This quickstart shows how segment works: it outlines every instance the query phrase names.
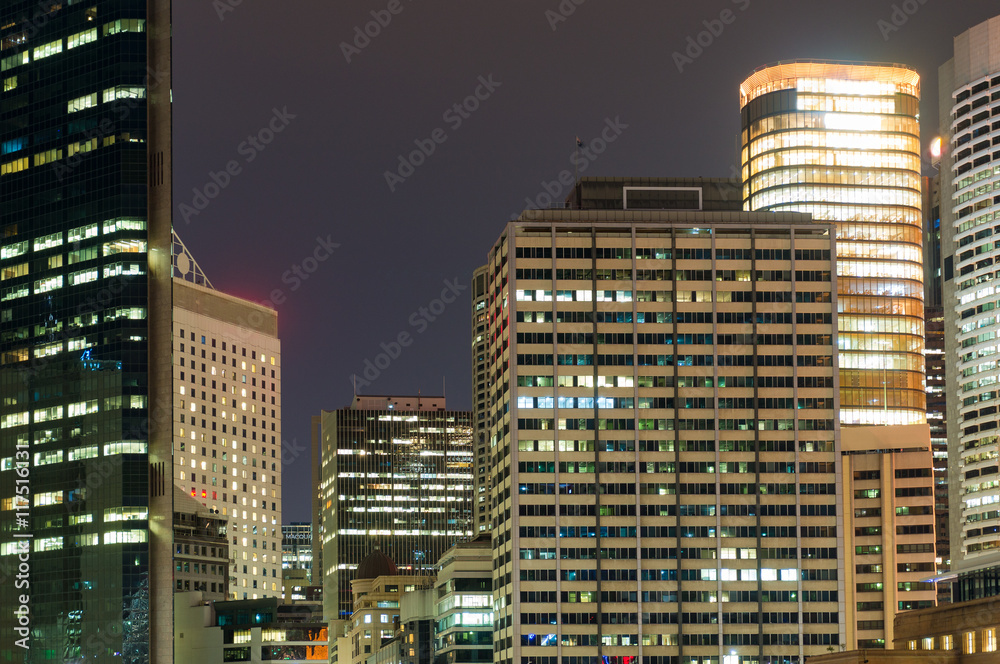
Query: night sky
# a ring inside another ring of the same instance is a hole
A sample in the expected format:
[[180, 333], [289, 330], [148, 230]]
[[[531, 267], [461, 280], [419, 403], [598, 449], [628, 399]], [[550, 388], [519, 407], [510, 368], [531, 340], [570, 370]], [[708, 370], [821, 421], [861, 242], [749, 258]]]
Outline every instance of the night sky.
[[[469, 280], [507, 221], [533, 201], [545, 204], [545, 181], [561, 202], [567, 190], [556, 182], [561, 171], [571, 170], [576, 135], [588, 144], [610, 125], [618, 126], [602, 154], [585, 158], [584, 176], [732, 177], [738, 157], [739, 85], [756, 67], [781, 60], [826, 59], [905, 63], [921, 73], [924, 146], [937, 132], [937, 68], [952, 56], [953, 37], [1000, 12], [996, 0], [837, 0], [722, 0], [687, 2], [572, 0], [449, 2], [418, 0], [258, 2], [239, 0], [174, 2], [174, 226], [217, 289], [276, 307], [282, 344], [283, 436], [291, 450], [310, 446], [310, 417], [351, 402], [352, 378], [403, 332], [413, 340], [368, 386], [358, 382], [361, 394], [446, 394], [451, 409], [471, 409]], [[310, 520], [310, 462], [306, 452], [284, 465], [284, 521]], [[357, 37], [367, 24], [374, 37]]]

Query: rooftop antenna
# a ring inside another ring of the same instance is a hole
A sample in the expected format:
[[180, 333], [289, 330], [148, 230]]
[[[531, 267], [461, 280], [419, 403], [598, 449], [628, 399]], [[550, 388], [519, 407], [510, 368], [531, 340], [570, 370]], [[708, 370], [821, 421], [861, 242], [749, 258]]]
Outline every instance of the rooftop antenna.
[[446, 376], [442, 376], [442, 397], [446, 397]]

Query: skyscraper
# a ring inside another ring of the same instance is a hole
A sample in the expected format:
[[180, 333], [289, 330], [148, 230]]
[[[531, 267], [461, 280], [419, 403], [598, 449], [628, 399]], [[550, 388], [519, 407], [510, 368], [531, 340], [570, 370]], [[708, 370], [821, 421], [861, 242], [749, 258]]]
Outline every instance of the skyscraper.
[[272, 309], [216, 290], [175, 234], [174, 239], [174, 331], [173, 342], [174, 376], [173, 412], [174, 462], [173, 482], [187, 494], [227, 518], [230, 541], [229, 599], [251, 599], [281, 596], [282, 556], [281, 480], [282, 476], [281, 417], [281, 357], [277, 313]]
[[833, 228], [796, 213], [529, 210], [506, 227], [489, 254], [486, 315], [493, 517], [494, 661], [520, 664], [565, 661], [608, 663], [717, 661], [726, 664], [797, 662], [845, 643], [847, 628], [841, 623], [845, 560], [837, 557], [843, 525], [837, 416]]
[[356, 395], [350, 407], [323, 412], [312, 429], [322, 450], [322, 478], [319, 488], [325, 618], [330, 622], [349, 618], [352, 612], [351, 585], [355, 569], [375, 548], [386, 553], [404, 574], [434, 575], [434, 567], [441, 555], [458, 541], [472, 537], [473, 517], [473, 415], [467, 411], [447, 411], [444, 397]]
[[172, 612], [150, 609], [158, 600], [168, 607], [173, 589], [170, 322], [171, 315], [170, 218], [171, 213], [170, 0], [135, 3], [40, 3], [16, 0], [0, 7], [0, 53], [4, 106], [0, 132], [0, 271], [0, 409], [0, 565], [19, 560], [28, 566], [27, 586], [16, 587], [13, 575], [3, 576], [3, 598], [19, 598], [31, 615], [20, 617], [13, 606], [0, 615], [0, 659], [21, 661], [172, 662]]
[[997, 350], [997, 287], [992, 282], [1000, 276], [996, 264], [1000, 255], [995, 238], [1000, 228], [1000, 17], [995, 17], [959, 35], [954, 40], [954, 58], [940, 68], [940, 112], [944, 150], [941, 166], [941, 246], [943, 265], [945, 361], [949, 431], [949, 492], [952, 572], [958, 573], [954, 601], [962, 601], [1000, 594], [1000, 475], [997, 461], [1000, 445], [997, 429], [998, 383], [1000, 372], [995, 357]]
[[923, 274], [919, 126], [918, 121], [919, 75], [907, 66], [809, 61], [795, 61], [759, 68], [741, 85], [743, 198], [746, 210], [806, 212], [818, 220], [837, 224], [837, 256], [841, 409], [840, 422], [846, 425], [912, 424], [925, 422]]
[[[937, 570], [939, 578], [946, 576], [950, 570], [950, 529], [948, 483], [948, 427], [946, 397], [945, 318], [942, 300], [940, 176], [923, 177], [924, 193], [925, 319], [925, 351], [926, 365], [927, 417], [932, 445], [935, 486], [935, 519]], [[951, 583], [941, 581], [938, 585], [938, 602], [951, 602]]]

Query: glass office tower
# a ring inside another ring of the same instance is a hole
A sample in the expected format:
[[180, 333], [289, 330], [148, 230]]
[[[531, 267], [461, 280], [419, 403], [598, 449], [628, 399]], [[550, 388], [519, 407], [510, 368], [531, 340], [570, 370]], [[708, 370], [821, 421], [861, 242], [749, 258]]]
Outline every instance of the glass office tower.
[[171, 570], [170, 345], [170, 0], [42, 2], [11, 0], [0, 7], [0, 67], [4, 86], [0, 114], [0, 538], [0, 585], [6, 609], [0, 613], [0, 660], [32, 662], [172, 662]]
[[743, 199], [745, 210], [807, 212], [817, 220], [836, 222], [841, 406], [840, 422], [849, 426], [925, 423], [923, 273], [919, 126], [918, 121], [919, 75], [910, 68], [894, 65], [799, 61], [764, 67], [753, 73], [741, 86]]
[[394, 561], [401, 574], [434, 575], [439, 558], [452, 546], [473, 536], [473, 427], [471, 411], [447, 411], [444, 397], [356, 395], [350, 407], [322, 412], [314, 432], [322, 446], [322, 477], [319, 489], [323, 572], [321, 583], [324, 587], [324, 617], [330, 621], [350, 618], [354, 608], [351, 586], [358, 565], [377, 548]]

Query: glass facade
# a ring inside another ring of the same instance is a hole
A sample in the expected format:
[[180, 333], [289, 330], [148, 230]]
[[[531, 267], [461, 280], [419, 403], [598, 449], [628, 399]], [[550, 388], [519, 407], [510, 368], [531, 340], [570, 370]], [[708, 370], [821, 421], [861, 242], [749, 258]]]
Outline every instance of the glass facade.
[[675, 664], [718, 661], [727, 652], [726, 664], [791, 664], [848, 644], [841, 605], [844, 600], [843, 524], [834, 350], [833, 229], [797, 214], [575, 211], [528, 211], [508, 226], [489, 254], [487, 291], [489, 406], [494, 608], [493, 662], [513, 664], [566, 661], [613, 664]]
[[312, 523], [294, 522], [290, 524], [282, 525], [282, 569], [300, 569], [305, 570], [311, 574], [312, 566]]
[[810, 62], [796, 62], [760, 68], [741, 85], [743, 198], [745, 210], [806, 212], [818, 220], [836, 222], [841, 407], [839, 420], [846, 425], [912, 424], [925, 422], [922, 212], [918, 113], [919, 77], [915, 71], [899, 66]]
[[[470, 411], [446, 411], [440, 398], [441, 409], [386, 407], [387, 400], [383, 397], [381, 409], [367, 409], [368, 404], [323, 413], [319, 432], [322, 442], [321, 510], [323, 522], [323, 555], [325, 595], [325, 614], [327, 619], [349, 618], [353, 610], [350, 581], [354, 578], [354, 569], [377, 547], [394, 561], [401, 573], [434, 575], [437, 561], [451, 546], [472, 536], [473, 512], [473, 425]], [[420, 404], [418, 396], [399, 400]]]
[[[149, 304], [154, 296], [169, 300], [169, 278], [149, 255], [158, 248], [169, 254], [169, 128], [169, 2], [5, 2], [0, 10], [0, 68], [4, 85], [0, 117], [0, 461], [0, 582], [5, 603], [17, 598], [31, 611], [22, 617], [15, 606], [0, 615], [0, 660], [34, 662], [169, 662], [172, 635], [159, 632], [157, 625], [172, 623], [169, 609], [154, 617], [149, 608], [171, 573], [172, 492], [159, 460], [160, 431], [169, 432], [169, 418], [152, 415], [160, 395], [156, 360], [165, 319]], [[162, 517], [163, 526], [149, 527], [155, 515]], [[168, 349], [159, 359], [170, 366]]]

